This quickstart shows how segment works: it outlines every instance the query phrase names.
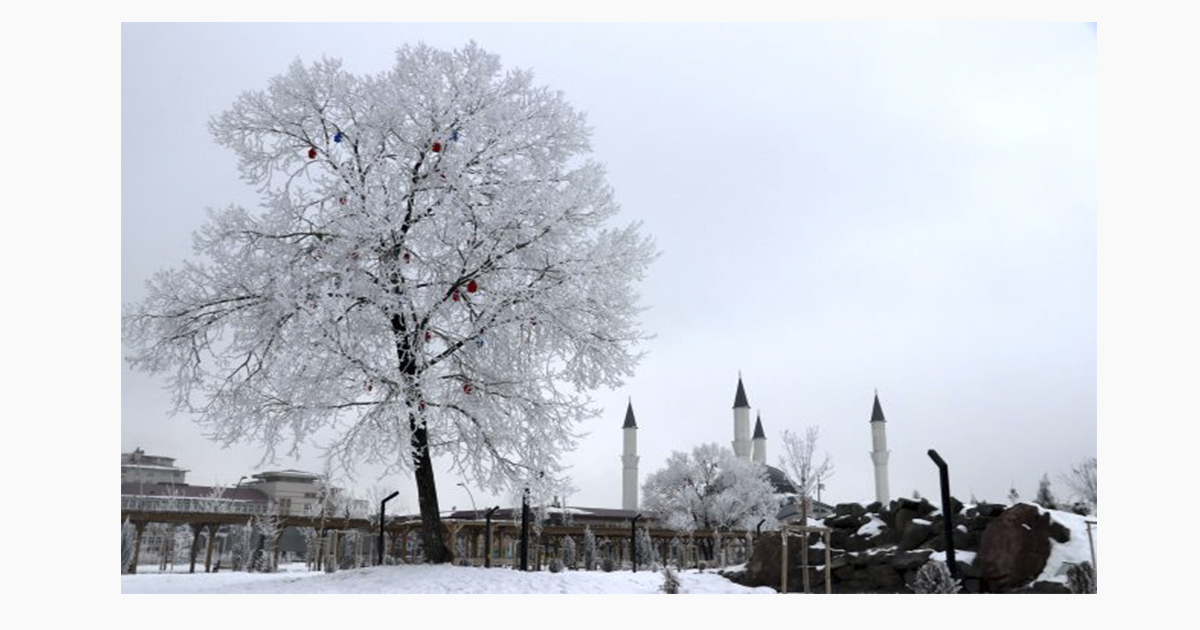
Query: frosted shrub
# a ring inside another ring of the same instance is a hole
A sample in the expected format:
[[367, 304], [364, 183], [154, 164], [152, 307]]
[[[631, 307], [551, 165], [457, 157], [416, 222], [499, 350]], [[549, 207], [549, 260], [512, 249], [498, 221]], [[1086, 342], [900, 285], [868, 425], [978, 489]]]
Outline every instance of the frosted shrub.
[[564, 542], [562, 547], [563, 559], [564, 566], [574, 569], [576, 565], [576, 547], [572, 537], [567, 537]]
[[667, 566], [662, 569], [664, 580], [661, 589], [664, 593], [671, 594], [678, 594], [680, 585], [680, 581], [678, 576], [674, 570], [671, 567]]
[[595, 537], [588, 526], [583, 534], [582, 551], [583, 562], [585, 570], [592, 571], [595, 567]]
[[122, 525], [122, 559], [121, 572], [126, 573], [130, 572], [134, 558], [134, 554], [137, 543], [136, 528], [127, 518]]
[[1093, 594], [1097, 593], [1096, 574], [1094, 567], [1087, 560], [1079, 564], [1074, 565], [1069, 568], [1067, 573], [1068, 587], [1073, 594]]
[[913, 582], [910, 586], [914, 593], [925, 594], [958, 593], [961, 589], [961, 583], [951, 576], [948, 566], [943, 561], [931, 560], [919, 569]]
[[560, 573], [563, 569], [563, 564], [561, 560], [557, 558], [553, 558], [549, 563], [548, 568], [551, 573]]
[[601, 564], [601, 569], [605, 572], [611, 572], [614, 570], [615, 566], [613, 559], [605, 557]]

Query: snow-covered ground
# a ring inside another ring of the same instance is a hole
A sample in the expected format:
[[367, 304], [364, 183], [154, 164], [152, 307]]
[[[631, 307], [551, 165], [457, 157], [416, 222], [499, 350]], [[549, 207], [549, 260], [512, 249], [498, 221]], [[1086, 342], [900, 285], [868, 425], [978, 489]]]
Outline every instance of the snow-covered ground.
[[[208, 573], [149, 573], [121, 576], [121, 593], [279, 593], [302, 594], [351, 593], [489, 594], [559, 594], [624, 594], [659, 593], [664, 580], [661, 572], [643, 571], [618, 571], [606, 573], [600, 571], [524, 572], [509, 569], [422, 565], [406, 565], [345, 570], [330, 574], [306, 571], [303, 564], [295, 564], [273, 574], [233, 572]], [[679, 572], [682, 594], [756, 593], [773, 594], [775, 590], [765, 587], [749, 588], [738, 585], [714, 573], [690, 570]]]

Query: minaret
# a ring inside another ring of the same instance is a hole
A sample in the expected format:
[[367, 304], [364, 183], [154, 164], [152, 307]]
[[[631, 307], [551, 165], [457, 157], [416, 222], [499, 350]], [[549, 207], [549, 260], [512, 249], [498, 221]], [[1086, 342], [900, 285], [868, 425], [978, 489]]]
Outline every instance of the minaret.
[[753, 439], [753, 452], [752, 459], [754, 462], [766, 465], [766, 437], [761, 424], [761, 412], [758, 412]]
[[637, 428], [630, 399], [623, 427], [624, 435], [624, 446], [622, 458], [623, 468], [622, 510], [638, 510], [638, 462], [639, 458], [637, 454]]
[[749, 426], [749, 416], [750, 408], [739, 372], [739, 377], [733, 409], [734, 413], [734, 440], [732, 444], [735, 455], [741, 459], [751, 459], [751, 446]]
[[890, 451], [887, 450], [886, 433], [886, 423], [876, 391], [872, 416], [870, 422], [872, 438], [872, 449], [871, 456], [874, 466], [876, 493], [876, 500], [886, 506], [890, 499], [889, 495], [888, 472], [887, 466]]

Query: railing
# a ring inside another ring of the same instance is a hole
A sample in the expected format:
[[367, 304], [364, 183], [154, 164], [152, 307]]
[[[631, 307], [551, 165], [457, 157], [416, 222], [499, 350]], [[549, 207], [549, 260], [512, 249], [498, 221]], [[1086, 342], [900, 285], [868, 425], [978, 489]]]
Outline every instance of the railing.
[[227, 499], [217, 499], [201, 497], [162, 497], [122, 496], [121, 511], [160, 512], [234, 514], [261, 515], [267, 514], [267, 505], [262, 503]]

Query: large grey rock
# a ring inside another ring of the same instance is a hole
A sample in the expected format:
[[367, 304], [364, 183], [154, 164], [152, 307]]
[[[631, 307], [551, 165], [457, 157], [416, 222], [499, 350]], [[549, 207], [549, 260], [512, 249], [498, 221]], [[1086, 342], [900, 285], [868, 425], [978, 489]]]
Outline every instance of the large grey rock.
[[1051, 518], [1049, 528], [1049, 536], [1054, 540], [1060, 543], [1067, 543], [1070, 539], [1070, 531], [1067, 527], [1052, 519]]
[[910, 521], [905, 527], [901, 538], [898, 545], [899, 550], [904, 551], [915, 549], [921, 546], [934, 537], [936, 533], [931, 524], [925, 524], [925, 522], [916, 522]]
[[981, 568], [989, 592], [1009, 592], [1034, 580], [1043, 570], [1050, 553], [1049, 514], [1039, 514], [1037, 507], [1027, 504], [1017, 504], [993, 519], [984, 531], [975, 563]]
[[932, 551], [928, 550], [918, 550], [914, 551], [909, 551], [893, 555], [889, 563], [892, 568], [901, 572], [918, 569], [929, 561]]
[[[740, 583], [749, 586], [766, 586], [778, 589], [781, 583], [781, 572], [782, 554], [779, 532], [769, 532], [764, 534], [756, 540], [752, 556], [748, 562]], [[802, 545], [798, 537], [792, 537], [788, 543], [788, 578], [790, 584], [798, 585], [802, 583]], [[810, 567], [825, 564], [824, 549], [810, 547], [808, 558]], [[847, 560], [837, 551], [838, 555], [831, 564], [832, 569], [843, 565]]]

